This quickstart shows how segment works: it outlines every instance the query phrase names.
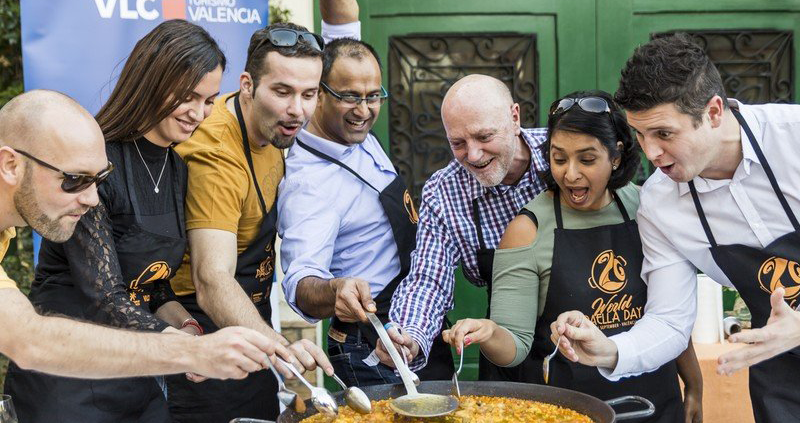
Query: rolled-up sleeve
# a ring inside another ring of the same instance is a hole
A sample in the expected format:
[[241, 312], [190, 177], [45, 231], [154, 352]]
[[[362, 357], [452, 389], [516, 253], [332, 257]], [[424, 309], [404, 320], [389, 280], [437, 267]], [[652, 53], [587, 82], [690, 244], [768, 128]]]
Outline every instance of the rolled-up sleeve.
[[330, 268], [335, 243], [339, 230], [341, 218], [334, 206], [335, 202], [318, 189], [305, 181], [293, 179], [284, 179], [279, 186], [278, 207], [279, 222], [278, 228], [281, 239], [281, 264], [285, 275], [282, 284], [286, 300], [292, 309], [307, 321], [314, 323], [318, 321], [301, 310], [296, 304], [296, 291], [299, 281], [309, 276], [325, 279], [333, 278]]
[[390, 320], [399, 324], [419, 345], [422, 353], [409, 364], [413, 371], [425, 366], [434, 339], [439, 334], [444, 316], [453, 306], [454, 273], [460, 258], [457, 246], [453, 240], [441, 216], [438, 202], [433, 195], [427, 195], [423, 191], [423, 199], [420, 208], [416, 248], [411, 257], [411, 267], [408, 275], [398, 287], [393, 296], [390, 312]]
[[653, 219], [647, 209], [644, 196], [637, 217], [643, 248], [644, 257], [642, 277], [648, 286], [647, 293], [648, 297], [644, 315], [629, 331], [610, 337], [618, 349], [618, 361], [615, 369], [600, 369], [600, 373], [610, 380], [614, 380], [656, 370], [664, 364], [675, 358], [686, 349], [696, 316], [697, 308], [696, 298], [697, 280], [695, 267], [677, 251]]
[[326, 44], [338, 38], [351, 38], [359, 40], [361, 39], [361, 25], [360, 21], [346, 23], [344, 24], [339, 24], [335, 25], [322, 21], [322, 34], [321, 34]]

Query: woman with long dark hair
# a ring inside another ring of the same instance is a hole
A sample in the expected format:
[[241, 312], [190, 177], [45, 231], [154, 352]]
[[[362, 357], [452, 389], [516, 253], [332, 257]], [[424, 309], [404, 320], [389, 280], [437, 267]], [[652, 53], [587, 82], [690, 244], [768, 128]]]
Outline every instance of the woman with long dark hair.
[[[639, 165], [640, 153], [623, 114], [609, 94], [601, 91], [574, 92], [553, 103], [549, 113], [547, 140], [542, 146], [543, 156], [550, 166], [539, 174], [549, 188], [529, 202], [510, 223], [495, 254], [490, 319], [463, 319], [443, 334], [446, 341], [460, 349], [462, 344], [480, 343], [482, 353], [495, 364], [509, 367], [523, 364], [524, 382], [550, 385], [584, 392], [604, 400], [627, 395], [641, 395], [656, 404], [656, 415], [638, 422], [689, 422], [701, 420], [702, 375], [691, 345], [680, 357], [653, 372], [617, 381], [607, 380], [596, 368], [570, 362], [559, 354], [550, 361], [548, 374], [543, 369], [544, 358], [554, 351], [555, 345], [550, 338], [550, 325], [563, 311], [578, 310], [588, 316], [608, 336], [623, 332], [642, 317], [647, 301], [647, 286], [640, 276], [643, 258], [642, 247], [635, 218], [639, 203], [639, 187], [631, 183]], [[685, 383], [685, 400], [681, 397], [678, 375]]]
[[[41, 312], [60, 314], [132, 330], [202, 334], [200, 327], [176, 300], [168, 282], [181, 264], [186, 247], [184, 201], [187, 183], [187, 168], [171, 147], [188, 139], [196, 127], [209, 115], [219, 87], [226, 60], [214, 39], [202, 27], [180, 20], [162, 22], [137, 43], [126, 62], [111, 96], [96, 116], [107, 141], [106, 152], [115, 169], [106, 182], [98, 188], [99, 204], [82, 217], [72, 238], [63, 244], [43, 241], [30, 298]], [[63, 378], [22, 370], [12, 363], [6, 383], [6, 392], [13, 395], [20, 422], [170, 422], [163, 384], [155, 378], [134, 378], [110, 380], [87, 380]]]

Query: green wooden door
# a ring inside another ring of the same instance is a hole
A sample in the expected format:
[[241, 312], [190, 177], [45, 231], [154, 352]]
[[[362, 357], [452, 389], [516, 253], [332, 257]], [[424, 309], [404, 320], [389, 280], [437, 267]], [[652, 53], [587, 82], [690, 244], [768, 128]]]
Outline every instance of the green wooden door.
[[[635, 47], [660, 34], [681, 30], [690, 32], [707, 50], [720, 69], [730, 96], [751, 103], [774, 101], [798, 101], [794, 86], [798, 70], [793, 66], [798, 47], [793, 42], [793, 33], [800, 29], [800, 0], [705, 0], [675, 0], [668, 2], [647, 0], [443, 0], [360, 0], [362, 38], [376, 48], [383, 61], [385, 86], [390, 90], [392, 101], [383, 110], [374, 128], [393, 160], [417, 195], [428, 175], [445, 165], [451, 158], [441, 125], [438, 106], [447, 87], [458, 77], [475, 72], [495, 75], [506, 81], [521, 105], [526, 127], [546, 123], [546, 108], [553, 100], [571, 91], [589, 89], [616, 90], [621, 69]], [[452, 322], [465, 317], [483, 317], [486, 306], [486, 292], [467, 282], [458, 271], [454, 309], [449, 316]], [[477, 347], [468, 350], [465, 362], [466, 379], [477, 377]], [[649, 163], [644, 159], [642, 177], [649, 175]]]
[[[509, 85], [522, 107], [523, 121], [526, 126], [537, 126], [546, 120], [546, 107], [562, 92], [596, 84], [596, 57], [584, 53], [593, 50], [596, 23], [594, 2], [574, 0], [533, 1], [525, 0], [487, 2], [483, 0], [431, 1], [372, 0], [360, 2], [363, 38], [374, 45], [384, 63], [384, 83], [390, 89], [393, 99], [382, 111], [374, 129], [387, 144], [389, 153], [417, 196], [428, 176], [446, 164], [452, 157], [444, 135], [438, 108], [446, 89], [461, 76], [471, 73], [485, 73], [500, 77]], [[459, 271], [457, 275], [455, 308], [449, 315], [451, 322], [466, 317], [484, 317], [487, 303], [485, 288], [478, 288], [467, 282]], [[463, 378], [477, 379], [477, 347], [467, 348]]]

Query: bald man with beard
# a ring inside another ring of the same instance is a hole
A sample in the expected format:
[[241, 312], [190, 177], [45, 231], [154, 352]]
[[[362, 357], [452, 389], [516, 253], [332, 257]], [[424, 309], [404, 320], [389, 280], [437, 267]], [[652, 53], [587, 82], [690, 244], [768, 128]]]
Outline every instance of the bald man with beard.
[[[546, 140], [546, 129], [528, 129], [520, 127], [520, 108], [503, 82], [490, 76], [475, 74], [460, 79], [448, 91], [442, 103], [442, 117], [447, 137], [454, 159], [444, 168], [434, 173], [424, 186], [420, 206], [416, 250], [412, 255], [411, 269], [394, 294], [389, 317], [402, 330], [391, 329], [390, 334], [398, 347], [403, 346], [414, 370], [424, 366], [434, 339], [439, 335], [446, 313], [454, 307], [454, 271], [460, 264], [468, 281], [491, 292], [492, 264], [494, 252], [507, 225], [523, 206], [546, 187], [537, 174], [547, 166], [538, 148]], [[481, 357], [480, 380], [518, 380], [525, 363], [519, 367], [507, 369], [495, 366]], [[376, 353], [383, 363], [392, 365], [384, 346], [380, 342]]]
[[[269, 357], [283, 346], [254, 331], [238, 327], [230, 327], [211, 335], [196, 337], [179, 334], [150, 334], [112, 329], [56, 317], [39, 315], [27, 298], [0, 267], [0, 351], [22, 367], [62, 376], [88, 378], [128, 377], [190, 372], [213, 378], [240, 378], [270, 365]], [[97, 186], [113, 169], [106, 156], [102, 132], [92, 116], [68, 96], [53, 91], [35, 90], [15, 97], [0, 110], [0, 260], [4, 257], [17, 226], [30, 226], [48, 240], [63, 242], [69, 239], [82, 215], [98, 203]]]

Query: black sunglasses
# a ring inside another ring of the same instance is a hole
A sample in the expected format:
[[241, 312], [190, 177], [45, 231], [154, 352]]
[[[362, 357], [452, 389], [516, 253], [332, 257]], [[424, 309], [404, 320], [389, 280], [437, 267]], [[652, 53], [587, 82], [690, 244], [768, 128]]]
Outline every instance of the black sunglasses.
[[328, 85], [321, 81], [320, 83], [324, 90], [328, 92], [338, 100], [350, 105], [359, 106], [362, 102], [366, 102], [368, 106], [374, 106], [379, 104], [383, 104], [385, 100], [389, 97], [389, 94], [383, 86], [380, 86], [381, 94], [373, 94], [366, 97], [362, 97], [350, 94], [342, 94], [331, 89]]
[[277, 47], [291, 47], [297, 45], [302, 40], [313, 48], [321, 52], [324, 48], [324, 40], [320, 35], [305, 31], [300, 31], [289, 28], [276, 28], [268, 31], [267, 36], [253, 49], [253, 53], [260, 48], [264, 43], [268, 42]]
[[604, 98], [595, 96], [586, 96], [588, 97], [574, 98], [563, 98], [552, 103], [550, 108], [549, 115], [551, 116], [562, 115], [575, 106], [589, 113], [608, 113], [615, 132], [618, 132], [612, 113], [611, 105]]
[[107, 168], [94, 175], [66, 172], [22, 150], [15, 149], [15, 151], [32, 160], [36, 163], [44, 167], [62, 174], [63, 180], [60, 188], [65, 192], [72, 194], [78, 193], [87, 189], [93, 184], [100, 185], [110, 174], [114, 168], [113, 164], [110, 161]]

